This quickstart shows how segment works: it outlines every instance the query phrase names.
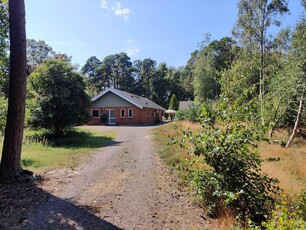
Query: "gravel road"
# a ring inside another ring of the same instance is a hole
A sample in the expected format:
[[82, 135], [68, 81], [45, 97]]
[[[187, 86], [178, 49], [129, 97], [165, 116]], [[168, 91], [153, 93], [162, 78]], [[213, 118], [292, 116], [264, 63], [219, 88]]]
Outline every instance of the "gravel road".
[[114, 132], [116, 137], [112, 144], [97, 151], [75, 170], [60, 170], [52, 171], [47, 174], [47, 178], [40, 188], [49, 195], [45, 202], [41, 202], [37, 208], [27, 215], [26, 221], [22, 223], [20, 229], [210, 229], [209, 224], [210, 220], [205, 216], [201, 208], [192, 205], [186, 192], [182, 191], [177, 184], [175, 178], [159, 158], [153, 146], [151, 132], [154, 127], [146, 126], [139, 127], [119, 126], [113, 127], [103, 126], [99, 127], [95, 126], [94, 129], [101, 129], [101, 132]]

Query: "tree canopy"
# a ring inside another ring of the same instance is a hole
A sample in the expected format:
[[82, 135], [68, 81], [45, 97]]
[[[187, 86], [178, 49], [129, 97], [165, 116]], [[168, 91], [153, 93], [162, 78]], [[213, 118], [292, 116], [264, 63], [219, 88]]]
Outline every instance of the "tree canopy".
[[89, 105], [89, 98], [85, 92], [85, 84], [84, 79], [80, 74], [76, 73], [72, 66], [64, 60], [49, 59], [42, 64], [38, 66], [36, 70], [30, 75], [29, 81], [30, 85], [29, 86], [32, 91], [32, 100], [29, 105], [31, 115], [29, 121], [29, 125], [34, 128], [43, 128], [49, 130], [53, 133], [58, 136], [62, 135], [65, 129], [69, 127], [86, 121], [87, 115], [87, 109]]

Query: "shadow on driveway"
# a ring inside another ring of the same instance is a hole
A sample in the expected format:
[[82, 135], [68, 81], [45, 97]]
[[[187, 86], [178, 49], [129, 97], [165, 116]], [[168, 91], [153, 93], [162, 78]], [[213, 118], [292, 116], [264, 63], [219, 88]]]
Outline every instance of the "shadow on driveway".
[[47, 229], [92, 229], [119, 230], [120, 228], [95, 215], [96, 210], [94, 208], [77, 205], [68, 200], [64, 200], [48, 193], [40, 188], [33, 181], [28, 183], [18, 183], [11, 185], [0, 185], [0, 229]]

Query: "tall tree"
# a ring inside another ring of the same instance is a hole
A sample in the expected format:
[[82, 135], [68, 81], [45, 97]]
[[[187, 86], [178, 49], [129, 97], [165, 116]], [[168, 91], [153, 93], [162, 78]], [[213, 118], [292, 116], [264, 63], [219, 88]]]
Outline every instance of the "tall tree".
[[259, 98], [260, 102], [261, 114], [262, 125], [265, 124], [263, 111], [264, 107], [265, 79], [266, 78], [265, 69], [266, 65], [265, 60], [265, 53], [268, 47], [270, 46], [268, 30], [272, 25], [276, 26], [280, 26], [281, 22], [280, 17], [289, 11], [287, 5], [287, 0], [240, 0], [238, 4], [238, 19], [237, 24], [233, 31], [234, 36], [238, 37], [243, 45], [247, 48], [260, 53], [260, 57], [259, 86]]
[[95, 56], [93, 56], [89, 58], [81, 69], [82, 74], [86, 77], [87, 89], [88, 87], [89, 94], [90, 96], [94, 96], [100, 91], [100, 87], [97, 87], [96, 81], [98, 77], [98, 69], [101, 64], [101, 61]]
[[296, 28], [293, 34], [292, 44], [291, 49], [292, 58], [289, 66], [290, 72], [293, 76], [292, 77], [294, 84], [292, 89], [296, 96], [297, 101], [299, 101], [298, 105], [297, 113], [293, 130], [291, 135], [286, 145], [286, 148], [290, 146], [293, 140], [296, 135], [300, 122], [302, 119], [302, 114], [306, 98], [306, 15], [305, 17], [306, 9], [306, 0], [303, 0], [302, 3], [304, 10], [303, 15], [298, 23], [297, 22]]
[[208, 99], [215, 99], [220, 93], [220, 86], [219, 81], [224, 70], [230, 67], [233, 61], [236, 54], [236, 43], [233, 39], [228, 37], [225, 37], [220, 40], [215, 40], [211, 42], [206, 46], [202, 46], [202, 49], [198, 53], [197, 59], [194, 64], [193, 74], [194, 78], [194, 91], [196, 98], [200, 101], [204, 101]]
[[65, 61], [51, 59], [46, 61], [41, 65], [39, 65], [35, 71], [29, 76], [30, 89], [33, 90], [33, 100], [29, 107], [31, 116], [28, 123], [34, 128], [44, 128], [49, 130], [58, 136], [62, 135], [65, 128], [85, 122], [88, 114], [86, 110], [89, 104], [89, 100], [88, 96], [85, 92], [85, 84], [83, 76], [75, 72], [75, 71], [71, 65]]
[[11, 0], [9, 3], [9, 21], [10, 43], [10, 74], [9, 93], [8, 112], [4, 140], [0, 169], [0, 179], [2, 182], [16, 180], [16, 176], [20, 175], [24, 172], [21, 167], [21, 152], [25, 114], [26, 84], [26, 72], [27, 68], [26, 57], [26, 41], [25, 18], [25, 7], [24, 0]]
[[113, 74], [114, 88], [122, 90], [131, 92], [133, 83], [133, 79], [131, 72], [132, 70], [133, 72], [132, 63], [130, 60], [130, 58], [126, 53], [122, 52], [123, 53], [116, 54], [114, 55], [114, 59]]
[[101, 65], [101, 61], [95, 56], [93, 56], [89, 58], [84, 65], [81, 70], [82, 74], [86, 77], [91, 78], [96, 76], [97, 74], [97, 68]]
[[166, 93], [167, 99], [167, 104], [169, 104], [172, 95], [175, 94], [178, 101], [183, 100], [184, 98], [184, 91], [182, 88], [182, 76], [181, 78], [182, 73], [181, 70], [179, 70], [173, 67], [169, 67], [167, 73], [166, 77], [167, 85], [167, 90], [166, 88], [167, 95]]
[[27, 55], [28, 75], [30, 75], [36, 68], [39, 64], [43, 63], [43, 61], [49, 58], [53, 58], [55, 57], [55, 53], [51, 47], [42, 40], [37, 41], [33, 39], [28, 39], [27, 42]]
[[194, 100], [194, 90], [193, 83], [194, 79], [193, 72], [194, 66], [197, 59], [198, 54], [198, 50], [195, 50], [195, 51], [191, 53], [189, 60], [188, 60], [186, 65], [182, 70], [182, 76], [181, 74], [182, 80], [181, 78], [183, 88], [185, 93], [184, 100]]
[[9, 48], [8, 46], [9, 38], [9, 34], [8, 13], [8, 7], [7, 3], [0, 1], [0, 97], [3, 96], [7, 97], [8, 93], [8, 84], [9, 72], [8, 74], [9, 68], [9, 64], [7, 52]]
[[166, 77], [168, 70], [166, 63], [161, 63], [156, 70], [155, 75], [155, 76], [151, 82], [151, 90], [152, 88], [151, 98], [154, 102], [166, 108], [168, 103], [167, 89], [169, 89], [169, 82], [166, 78]]
[[117, 89], [123, 90], [131, 92], [133, 89], [134, 79], [132, 73], [134, 70], [132, 63], [129, 56], [123, 52], [121, 53], [107, 56], [103, 60], [99, 67], [96, 68], [96, 74], [91, 78], [90, 83], [95, 86], [97, 92], [98, 92], [106, 88], [113, 87]]
[[142, 61], [142, 65], [140, 73], [140, 78], [141, 86], [143, 90], [144, 96], [145, 96], [151, 99], [151, 94], [152, 90], [151, 83], [154, 78], [155, 74], [156, 66], [156, 61], [150, 58], [147, 58]]

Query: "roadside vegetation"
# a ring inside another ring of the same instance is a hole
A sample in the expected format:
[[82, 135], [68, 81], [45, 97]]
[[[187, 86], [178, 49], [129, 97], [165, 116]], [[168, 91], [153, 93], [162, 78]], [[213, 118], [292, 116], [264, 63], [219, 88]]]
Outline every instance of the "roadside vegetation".
[[[90, 130], [90, 127], [78, 127], [65, 132], [62, 137], [56, 137], [52, 134], [45, 131], [26, 131], [23, 146], [21, 163], [23, 168], [32, 170], [36, 173], [55, 169], [68, 168], [72, 169], [74, 168], [97, 149], [107, 145], [113, 140], [114, 136], [112, 133], [100, 133]], [[2, 141], [3, 137], [1, 137], [0, 148], [2, 148]]]
[[[201, 154], [194, 154], [193, 150], [203, 147], [202, 152], [206, 148], [203, 143], [198, 146], [199, 148], [195, 148], [194, 141], [199, 133], [203, 133], [205, 128], [199, 122], [195, 123], [187, 121], [176, 121], [155, 129], [155, 142], [161, 157], [181, 177], [181, 184], [187, 189], [193, 191], [193, 196], [191, 198], [194, 202], [202, 205], [212, 216], [217, 217], [219, 226], [223, 229], [230, 229], [235, 226], [238, 230], [238, 225], [243, 223], [249, 229], [255, 229], [259, 227], [250, 221], [250, 218], [246, 218], [237, 222], [236, 212], [230, 204], [229, 198], [236, 200], [240, 193], [230, 193], [221, 195], [223, 200], [214, 203], [220, 205], [218, 211], [211, 214], [210, 205], [204, 202], [208, 198], [212, 201], [211, 194], [204, 193], [211, 190], [204, 186], [212, 185], [220, 190], [220, 185], [214, 185], [212, 180], [207, 185], [203, 184], [206, 180], [203, 177], [205, 170], [212, 168], [207, 164], [205, 156]], [[279, 227], [286, 227], [291, 230], [294, 225], [298, 229], [302, 229], [305, 225], [305, 211], [306, 185], [305, 173], [306, 171], [306, 158], [305, 153], [306, 143], [305, 139], [300, 138], [296, 140], [290, 149], [284, 147], [276, 143], [269, 143], [262, 140], [254, 142], [258, 145], [258, 150], [260, 159], [269, 159], [271, 160], [261, 162], [260, 167], [262, 171], [262, 175], [266, 174], [268, 178], [274, 178], [275, 182], [279, 179], [279, 183], [272, 183], [281, 189], [274, 196], [276, 206], [272, 206], [265, 213], [270, 217], [261, 223], [262, 227], [265, 226], [269, 229], [279, 229]], [[224, 158], [219, 158], [219, 162], [215, 162], [221, 167], [230, 162], [224, 162]], [[230, 179], [236, 169], [231, 168], [228, 173], [230, 177], [226, 180], [233, 180], [234, 178]], [[187, 132], [193, 132], [192, 138], [194, 140], [186, 139]], [[218, 121], [214, 126], [224, 130]], [[279, 130], [279, 135], [287, 132], [283, 130]], [[259, 212], [264, 212], [261, 206]], [[182, 144], [188, 148], [181, 148]], [[238, 207], [234, 203], [234, 209]], [[248, 205], [248, 202], [243, 205]], [[214, 142], [211, 138], [210, 141]], [[241, 224], [240, 228], [243, 228]]]

